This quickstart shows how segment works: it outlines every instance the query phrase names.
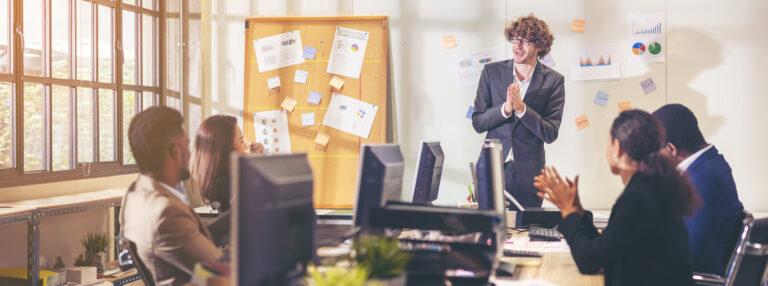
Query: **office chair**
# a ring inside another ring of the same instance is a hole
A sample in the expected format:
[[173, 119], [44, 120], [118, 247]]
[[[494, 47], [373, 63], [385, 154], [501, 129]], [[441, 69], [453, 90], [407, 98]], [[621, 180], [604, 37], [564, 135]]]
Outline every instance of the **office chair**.
[[751, 233], [747, 250], [746, 255], [743, 260], [737, 277], [734, 285], [768, 285], [766, 269], [768, 262], [768, 256], [766, 256], [766, 250], [768, 243], [768, 217], [755, 221], [752, 233]]
[[757, 258], [754, 263], [762, 266], [762, 271], [754, 273], [751, 277], [746, 278], [752, 278], [755, 280], [749, 281], [744, 281], [746, 284], [742, 284], [742, 279], [738, 279], [738, 285], [768, 285], [768, 244], [753, 243], [749, 243], [746, 250], [746, 255], [749, 257], [753, 257]]
[[754, 225], [754, 218], [752, 214], [745, 210], [744, 211], [742, 217], [743, 217], [741, 226], [738, 228], [741, 230], [736, 240], [734, 250], [728, 263], [724, 276], [707, 273], [694, 273], [693, 278], [696, 285], [715, 285], [734, 286], [740, 267], [749, 247], [749, 241]]
[[129, 246], [127, 247], [131, 257], [145, 286], [156, 286], [154, 279], [151, 273], [141, 259], [137, 253], [137, 249], [135, 243], [131, 242], [126, 239], [123, 239], [125, 243]]

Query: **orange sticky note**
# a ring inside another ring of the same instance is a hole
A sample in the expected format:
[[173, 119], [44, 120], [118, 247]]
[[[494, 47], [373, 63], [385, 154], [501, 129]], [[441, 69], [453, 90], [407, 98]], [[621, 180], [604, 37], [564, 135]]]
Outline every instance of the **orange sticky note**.
[[632, 109], [631, 102], [629, 101], [622, 101], [618, 103], [618, 107], [620, 112], [621, 112]]
[[456, 43], [456, 39], [455, 35], [448, 35], [442, 37], [442, 43], [444, 48], [454, 48], [457, 46]]
[[587, 22], [583, 19], [573, 19], [572, 24], [572, 32], [581, 33], [583, 33], [585, 30], [585, 24]]
[[589, 127], [589, 123], [588, 119], [586, 115], [582, 115], [574, 119], [577, 127], [577, 130], [582, 130], [588, 127]]
[[345, 83], [345, 80], [337, 76], [334, 76], [329, 83], [332, 87], [340, 91]]
[[318, 133], [314, 141], [317, 144], [323, 146], [321, 147], [326, 147], [330, 139], [330, 135], [323, 133]]
[[281, 104], [281, 108], [291, 112], [293, 111], [297, 103], [298, 102], [294, 99], [289, 97], [286, 97]]

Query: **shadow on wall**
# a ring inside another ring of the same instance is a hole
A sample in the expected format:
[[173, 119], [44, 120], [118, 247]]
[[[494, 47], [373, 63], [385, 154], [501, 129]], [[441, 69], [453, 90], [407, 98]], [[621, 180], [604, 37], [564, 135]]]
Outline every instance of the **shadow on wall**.
[[[462, 0], [443, 1], [437, 8], [431, 1], [422, 0], [418, 1], [401, 1], [397, 27], [400, 33], [400, 42], [391, 44], [400, 50], [400, 59], [393, 58], [392, 67], [399, 64], [400, 77], [392, 76], [392, 80], [400, 80], [392, 85], [390, 92], [400, 91], [396, 98], [400, 103], [394, 120], [400, 126], [393, 126], [405, 160], [405, 174], [403, 180], [403, 198], [411, 199], [414, 169], [417, 158], [419, 140], [441, 140], [446, 156], [438, 201], [444, 203], [462, 200], [466, 195], [465, 185], [471, 181], [467, 165], [463, 158], [467, 156], [454, 151], [461, 150], [465, 144], [463, 135], [473, 131], [470, 120], [464, 118], [465, 102], [470, 102], [465, 96], [470, 97], [473, 101], [477, 86], [458, 90], [454, 86], [451, 70], [443, 70], [452, 67], [451, 63], [433, 61], [435, 57], [425, 39], [425, 35], [438, 34], [457, 34], [459, 38], [464, 34], [475, 33], [477, 46], [463, 46], [459, 49], [472, 49], [492, 46], [503, 38], [503, 30], [506, 23], [486, 15], [493, 15], [498, 8], [500, 1], [481, 1], [465, 10], [471, 10], [462, 15]], [[482, 141], [478, 141], [472, 151], [473, 162], [479, 152]], [[435, 75], [446, 76], [446, 80], [434, 81]], [[456, 132], [442, 132], [449, 124]], [[460, 103], [460, 113], [449, 112]], [[488, 32], [492, 25], [493, 33]], [[478, 15], [472, 17], [466, 15]]]
[[672, 28], [668, 33], [668, 47], [674, 47], [667, 54], [669, 81], [667, 82], [668, 90], [667, 98], [679, 99], [685, 105], [692, 110], [698, 119], [700, 127], [705, 137], [712, 136], [724, 125], [724, 116], [710, 114], [708, 98], [713, 91], [705, 90], [699, 90], [692, 88], [697, 77], [707, 70], [713, 69], [722, 63], [722, 46], [713, 38], [699, 31], [691, 29], [678, 29]]

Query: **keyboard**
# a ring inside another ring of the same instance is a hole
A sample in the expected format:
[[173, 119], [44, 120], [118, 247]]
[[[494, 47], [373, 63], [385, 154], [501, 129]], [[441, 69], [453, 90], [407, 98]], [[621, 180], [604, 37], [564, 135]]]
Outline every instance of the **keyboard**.
[[532, 228], [528, 230], [529, 241], [561, 241], [561, 234], [557, 230], [545, 228]]
[[504, 249], [503, 253], [505, 257], [542, 257], [542, 253], [534, 251], [520, 250]]

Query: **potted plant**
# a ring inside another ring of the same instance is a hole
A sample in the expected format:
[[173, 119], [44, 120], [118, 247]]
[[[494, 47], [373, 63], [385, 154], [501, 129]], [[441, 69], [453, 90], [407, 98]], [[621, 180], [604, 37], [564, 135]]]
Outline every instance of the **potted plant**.
[[409, 254], [401, 250], [399, 246], [399, 242], [395, 239], [385, 237], [369, 236], [362, 236], [355, 240], [353, 246], [355, 253], [355, 260], [359, 266], [368, 270], [370, 279], [367, 285], [386, 285], [390, 286], [401, 285], [405, 285], [405, 269], [410, 258]]
[[111, 240], [109, 235], [105, 233], [89, 233], [80, 241], [85, 251], [85, 254], [80, 256], [76, 262], [76, 264], [84, 264], [84, 266], [95, 266], [97, 269], [97, 273], [100, 277], [105, 272], [103, 257], [102, 255], [106, 253]]
[[365, 269], [359, 266], [354, 266], [350, 268], [340, 267], [328, 267], [321, 270], [311, 265], [308, 270], [309, 274], [308, 285], [321, 286], [361, 286], [365, 285], [369, 275], [369, 272]]

